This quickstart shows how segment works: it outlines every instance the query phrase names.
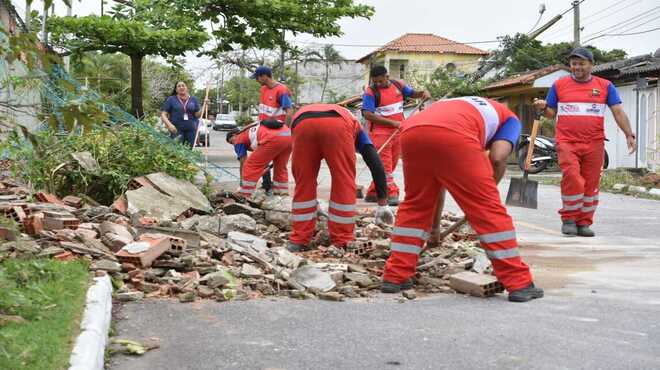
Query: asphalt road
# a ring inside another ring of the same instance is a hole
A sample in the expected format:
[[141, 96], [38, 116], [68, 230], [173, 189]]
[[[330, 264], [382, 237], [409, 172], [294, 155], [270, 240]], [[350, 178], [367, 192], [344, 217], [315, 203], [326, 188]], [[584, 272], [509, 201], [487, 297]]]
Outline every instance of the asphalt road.
[[[488, 300], [449, 294], [428, 296], [403, 303], [388, 295], [339, 303], [282, 299], [221, 303], [208, 301], [185, 304], [167, 300], [154, 300], [127, 304], [120, 311], [116, 329], [118, 337], [135, 339], [155, 337], [160, 339], [162, 347], [137, 358], [113, 357], [110, 368], [117, 369], [475, 369], [660, 369], [660, 202], [602, 193], [594, 227], [596, 238], [565, 238], [559, 232], [560, 222], [556, 211], [560, 206], [559, 187], [541, 185], [539, 191], [539, 209], [508, 208], [515, 221], [523, 256], [532, 268], [537, 284], [546, 289], [546, 298], [523, 304], [508, 303], [503, 295]], [[212, 148], [210, 158], [226, 165], [233, 161], [230, 147]], [[322, 177], [328, 173], [321, 175], [321, 197], [328, 193]], [[451, 200], [446, 208], [461, 213]], [[503, 194], [508, 187], [508, 180], [499, 186]]]

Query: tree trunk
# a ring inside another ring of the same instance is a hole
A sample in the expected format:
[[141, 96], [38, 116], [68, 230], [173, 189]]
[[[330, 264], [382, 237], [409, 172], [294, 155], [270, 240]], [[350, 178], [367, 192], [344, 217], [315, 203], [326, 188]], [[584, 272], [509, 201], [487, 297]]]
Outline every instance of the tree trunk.
[[321, 102], [324, 102], [324, 98], [325, 92], [327, 85], [329, 77], [329, 67], [327, 63], [325, 66], [324, 84], [323, 82], [323, 84], [321, 96]]
[[139, 119], [144, 116], [143, 106], [142, 87], [142, 65], [143, 55], [131, 55], [131, 112], [135, 117]]

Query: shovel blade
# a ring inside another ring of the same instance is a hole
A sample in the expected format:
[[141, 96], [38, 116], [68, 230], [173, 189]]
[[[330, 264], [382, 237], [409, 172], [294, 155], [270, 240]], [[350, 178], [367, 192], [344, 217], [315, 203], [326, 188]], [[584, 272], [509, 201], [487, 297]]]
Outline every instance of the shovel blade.
[[511, 178], [508, 192], [506, 200], [506, 205], [528, 208], [537, 209], [538, 205], [538, 199], [537, 195], [538, 189], [538, 182], [532, 180], [521, 178]]

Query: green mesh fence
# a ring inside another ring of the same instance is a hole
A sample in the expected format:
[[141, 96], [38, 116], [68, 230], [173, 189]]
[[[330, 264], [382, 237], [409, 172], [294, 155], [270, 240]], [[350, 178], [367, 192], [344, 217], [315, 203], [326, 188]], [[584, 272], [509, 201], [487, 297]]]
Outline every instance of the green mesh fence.
[[[238, 180], [239, 176], [231, 171], [236, 168], [226, 168], [214, 163], [208, 163], [203, 160], [201, 155], [182, 145], [177, 144], [170, 136], [145, 123], [113, 104], [105, 102], [101, 96], [95, 91], [84, 87], [59, 66], [55, 66], [43, 85], [42, 92], [42, 99], [47, 107], [60, 107], [73, 100], [84, 102], [89, 101], [99, 106], [101, 110], [107, 113], [111, 124], [129, 124], [139, 128], [147, 134], [153, 136], [160, 144], [170, 146], [184, 157], [195, 163], [218, 181]], [[72, 90], [61, 88], [63, 82], [73, 86]], [[55, 117], [61, 122], [62, 118], [55, 113]]]

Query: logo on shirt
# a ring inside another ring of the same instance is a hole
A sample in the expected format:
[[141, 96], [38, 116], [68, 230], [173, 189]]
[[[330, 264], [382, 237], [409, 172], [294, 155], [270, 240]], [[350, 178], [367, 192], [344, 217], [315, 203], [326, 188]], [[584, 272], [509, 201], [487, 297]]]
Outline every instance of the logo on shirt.
[[592, 91], [592, 96], [595, 97], [599, 97], [601, 93], [599, 89], [595, 88], [593, 88]]
[[565, 113], [578, 113], [580, 110], [579, 106], [570, 104], [564, 104], [559, 106], [560, 110]]
[[599, 104], [592, 104], [592, 106], [591, 107], [586, 109], [587, 112], [592, 113], [600, 113], [600, 109]]

